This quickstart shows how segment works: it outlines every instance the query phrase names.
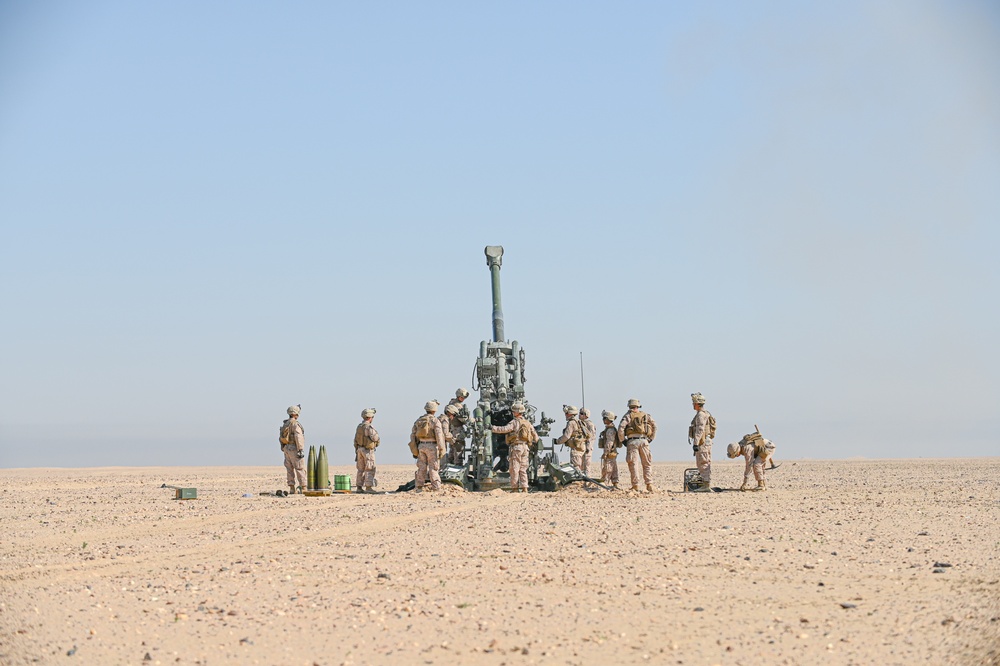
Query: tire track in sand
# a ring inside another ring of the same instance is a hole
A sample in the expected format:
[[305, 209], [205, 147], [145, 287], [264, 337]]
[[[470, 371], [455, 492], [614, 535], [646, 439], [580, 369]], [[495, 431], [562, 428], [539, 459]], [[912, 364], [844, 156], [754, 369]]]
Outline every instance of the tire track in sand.
[[[451, 506], [401, 515], [396, 514], [378, 517], [370, 520], [301, 533], [267, 537], [248, 542], [221, 544], [210, 544], [182, 549], [176, 549], [131, 557], [119, 557], [116, 561], [94, 560], [61, 564], [47, 565], [0, 571], [0, 581], [7, 583], [17, 582], [22, 584], [42, 578], [46, 584], [64, 582], [80, 578], [92, 578], [103, 573], [112, 572], [116, 575], [125, 575], [139, 569], [154, 567], [163, 568], [200, 553], [210, 553], [212, 557], [243, 553], [251, 549], [265, 548], [276, 545], [288, 546], [325, 539], [375, 533], [393, 529], [423, 520], [469, 510], [469, 502], [462, 502]], [[480, 506], [486, 510], [516, 501], [519, 496], [506, 494]]]

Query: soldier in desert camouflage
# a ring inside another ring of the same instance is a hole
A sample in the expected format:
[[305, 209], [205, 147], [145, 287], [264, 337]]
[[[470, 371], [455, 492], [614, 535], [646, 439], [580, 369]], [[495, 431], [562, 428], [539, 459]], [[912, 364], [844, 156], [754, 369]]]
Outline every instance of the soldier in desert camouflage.
[[652, 417], [646, 413], [641, 411], [641, 402], [634, 398], [628, 400], [628, 412], [622, 417], [618, 429], [619, 440], [624, 442], [627, 450], [627, 461], [631, 478], [631, 490], [639, 492], [639, 482], [637, 470], [637, 462], [641, 464], [643, 480], [647, 491], [651, 492], [655, 490], [651, 480], [651, 454], [650, 445], [656, 435], [656, 424]]
[[745, 435], [738, 443], [730, 443], [727, 448], [727, 455], [731, 460], [741, 455], [745, 456], [745, 465], [744, 478], [740, 490], [747, 491], [751, 472], [757, 481], [756, 490], [766, 491], [765, 463], [771, 461], [771, 469], [775, 467], [772, 456], [776, 446], [770, 440], [763, 438], [759, 431]]
[[449, 464], [451, 459], [451, 453], [452, 449], [449, 449], [453, 444], [454, 438], [452, 427], [455, 422], [454, 418], [460, 409], [455, 405], [449, 404], [445, 409], [443, 414], [439, 417], [444, 435], [446, 449], [448, 449], [441, 460], [442, 464]]
[[376, 411], [373, 407], [362, 410], [362, 421], [357, 427], [354, 442], [356, 457], [357, 474], [356, 485], [359, 492], [372, 492], [374, 487], [377, 483], [375, 478], [376, 470], [375, 458], [374, 454], [380, 440], [378, 433], [372, 424]]
[[615, 489], [619, 488], [619, 475], [617, 462], [618, 450], [623, 445], [619, 439], [617, 428], [613, 425], [616, 415], [612, 412], [606, 410], [601, 413], [605, 428], [599, 435], [598, 445], [603, 451], [601, 458], [602, 464], [601, 482], [612, 484]]
[[415, 477], [415, 487], [418, 492], [422, 491], [425, 484], [430, 483], [430, 490], [435, 491], [439, 490], [441, 486], [439, 471], [439, 461], [446, 451], [443, 431], [440, 420], [435, 416], [439, 403], [435, 400], [425, 403], [425, 414], [415, 421], [411, 431], [410, 448], [417, 460], [417, 469]]
[[587, 434], [587, 439], [584, 452], [582, 458], [581, 472], [585, 475], [590, 476], [589, 468], [592, 462], [592, 455], [597, 436], [597, 429], [595, 424], [590, 418], [590, 410], [585, 408], [581, 408], [579, 416], [580, 423], [584, 428]]
[[455, 465], [462, 465], [464, 461], [464, 453], [467, 435], [465, 427], [470, 417], [469, 407], [464, 403], [469, 396], [469, 391], [464, 388], [460, 388], [456, 390], [456, 397], [449, 401], [448, 406], [454, 406], [458, 409], [450, 424], [452, 439], [448, 463]]
[[693, 408], [696, 413], [689, 427], [688, 437], [692, 445], [698, 472], [704, 482], [696, 491], [705, 492], [711, 492], [711, 451], [716, 429], [716, 423], [714, 418], [704, 407], [707, 399], [699, 392], [691, 394]]
[[583, 463], [583, 455], [586, 449], [586, 443], [589, 437], [587, 431], [578, 418], [579, 409], [572, 405], [564, 405], [563, 409], [567, 422], [562, 435], [555, 442], [559, 444], [568, 446], [570, 450], [570, 463], [582, 471]]
[[294, 405], [287, 408], [288, 419], [283, 422], [279, 435], [280, 439], [286, 440], [288, 443], [282, 443], [281, 448], [284, 454], [284, 465], [286, 469], [286, 476], [290, 494], [294, 494], [297, 488], [300, 494], [307, 485], [307, 475], [304, 445], [304, 429], [298, 420], [301, 409], [301, 405]]
[[509, 448], [509, 454], [510, 484], [512, 489], [516, 488], [518, 492], [528, 492], [528, 448], [538, 442], [539, 438], [532, 424], [523, 417], [524, 407], [522, 403], [514, 403], [511, 407], [513, 418], [507, 425], [491, 427], [494, 434], [506, 434], [506, 442]]

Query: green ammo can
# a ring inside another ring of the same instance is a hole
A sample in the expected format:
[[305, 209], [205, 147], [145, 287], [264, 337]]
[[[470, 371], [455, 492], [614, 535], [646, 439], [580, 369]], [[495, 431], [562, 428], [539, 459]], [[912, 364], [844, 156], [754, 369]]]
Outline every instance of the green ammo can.
[[351, 475], [334, 475], [334, 490], [339, 491], [351, 491]]

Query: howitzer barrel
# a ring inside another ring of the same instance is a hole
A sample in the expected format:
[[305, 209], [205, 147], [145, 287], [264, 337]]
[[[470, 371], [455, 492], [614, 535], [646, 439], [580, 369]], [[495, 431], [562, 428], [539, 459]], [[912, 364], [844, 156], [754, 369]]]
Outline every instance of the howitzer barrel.
[[493, 342], [504, 342], [504, 325], [501, 299], [500, 280], [500, 269], [502, 264], [503, 246], [486, 246], [485, 251], [487, 259], [487, 263], [491, 273], [493, 312], [492, 318], [493, 324]]

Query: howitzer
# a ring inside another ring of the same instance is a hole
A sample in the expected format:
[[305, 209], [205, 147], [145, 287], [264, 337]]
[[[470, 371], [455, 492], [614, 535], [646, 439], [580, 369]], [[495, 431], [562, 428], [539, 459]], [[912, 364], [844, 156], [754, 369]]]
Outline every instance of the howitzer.
[[[503, 248], [499, 246], [486, 246], [485, 253], [491, 276], [492, 306], [492, 340], [485, 340], [480, 343], [479, 355], [475, 364], [472, 389], [479, 392], [478, 400], [465, 427], [470, 437], [470, 449], [464, 466], [450, 465], [442, 473], [442, 480], [461, 484], [475, 490], [510, 486], [508, 452], [505, 436], [492, 434], [491, 427], [508, 425], [513, 417], [511, 408], [514, 403], [521, 403], [524, 407], [523, 417], [531, 423], [540, 437], [548, 435], [553, 419], [548, 418], [527, 401], [525, 393], [525, 351], [516, 340], [509, 341], [505, 339], [500, 283]], [[549, 461], [559, 463], [551, 446], [546, 447], [541, 440], [529, 452], [528, 478], [531, 486], [553, 490], [557, 485], [546, 466]]]

